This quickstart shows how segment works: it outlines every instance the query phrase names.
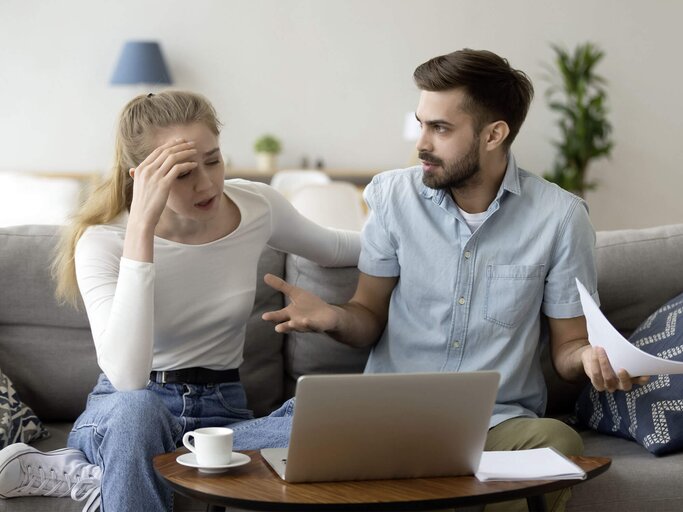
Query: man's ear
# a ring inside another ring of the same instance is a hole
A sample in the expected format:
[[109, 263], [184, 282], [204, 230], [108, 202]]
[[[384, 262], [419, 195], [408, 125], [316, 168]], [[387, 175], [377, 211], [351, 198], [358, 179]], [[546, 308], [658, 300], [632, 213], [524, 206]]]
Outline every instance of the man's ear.
[[485, 140], [486, 142], [486, 150], [492, 150], [501, 146], [507, 138], [510, 132], [509, 127], [505, 121], [499, 120], [488, 125], [485, 130], [486, 136]]

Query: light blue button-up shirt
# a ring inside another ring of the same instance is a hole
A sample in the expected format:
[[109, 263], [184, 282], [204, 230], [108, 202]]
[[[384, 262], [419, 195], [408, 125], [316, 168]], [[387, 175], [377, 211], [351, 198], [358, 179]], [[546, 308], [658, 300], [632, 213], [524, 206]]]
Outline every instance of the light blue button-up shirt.
[[496, 197], [487, 210], [483, 224], [472, 234], [449, 192], [428, 188], [422, 182], [421, 167], [385, 172], [374, 177], [363, 194], [371, 212], [362, 233], [362, 249], [358, 267], [364, 273], [375, 276], [400, 276], [391, 297], [387, 327], [371, 353], [365, 372], [413, 372], [498, 370], [502, 376], [490, 427], [516, 416], [534, 417], [545, 413], [546, 389], [540, 363], [541, 342], [546, 341], [547, 333], [541, 327], [541, 313], [553, 318], [570, 318], [583, 315], [574, 279], [579, 278], [597, 299], [597, 280], [594, 259], [595, 233], [582, 200], [535, 175], [518, 168], [511, 153], [505, 175]]

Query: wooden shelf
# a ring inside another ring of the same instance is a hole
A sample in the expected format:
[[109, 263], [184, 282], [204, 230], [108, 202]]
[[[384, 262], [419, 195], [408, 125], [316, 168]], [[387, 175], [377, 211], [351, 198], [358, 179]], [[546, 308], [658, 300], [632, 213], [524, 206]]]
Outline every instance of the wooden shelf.
[[81, 172], [61, 171], [57, 172], [47, 171], [29, 171], [25, 173], [30, 176], [43, 178], [66, 179], [73, 179], [85, 184], [95, 181], [101, 177], [101, 174], [97, 172]]
[[[346, 181], [358, 186], [365, 186], [371, 181], [372, 177], [381, 171], [377, 170], [339, 169], [322, 169], [321, 171], [327, 174], [333, 180], [342, 181]], [[226, 178], [239, 178], [266, 183], [269, 183], [274, 173], [272, 172], [264, 172], [253, 169], [227, 168], [225, 174]]]
[[[344, 169], [321, 169], [333, 180], [350, 182], [359, 187], [363, 187], [369, 183], [374, 175], [382, 171], [380, 170]], [[44, 171], [33, 171], [25, 173], [34, 177], [63, 179], [73, 179], [78, 181], [85, 187], [94, 183], [103, 176], [100, 172]], [[254, 169], [228, 168], [225, 172], [225, 178], [241, 178], [258, 182], [269, 183], [274, 173], [272, 172], [264, 172]]]

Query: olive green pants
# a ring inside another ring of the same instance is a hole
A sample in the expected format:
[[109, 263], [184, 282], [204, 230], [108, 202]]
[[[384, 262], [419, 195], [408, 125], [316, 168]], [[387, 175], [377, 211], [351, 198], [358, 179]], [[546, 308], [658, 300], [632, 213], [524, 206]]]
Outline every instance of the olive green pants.
[[[520, 417], [505, 421], [489, 430], [484, 450], [491, 451], [501, 451], [551, 447], [565, 455], [581, 455], [583, 451], [583, 443], [581, 438], [575, 430], [561, 421], [549, 418], [524, 418]], [[547, 510], [551, 512], [564, 512], [566, 503], [571, 495], [570, 488], [545, 495]], [[497, 503], [485, 506], [486, 512], [512, 512], [528, 510], [526, 500], [513, 501]]]

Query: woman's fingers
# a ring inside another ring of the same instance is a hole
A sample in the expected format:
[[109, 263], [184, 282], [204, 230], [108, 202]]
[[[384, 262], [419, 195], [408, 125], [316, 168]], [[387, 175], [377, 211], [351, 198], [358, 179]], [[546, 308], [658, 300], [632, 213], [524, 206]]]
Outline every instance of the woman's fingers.
[[196, 154], [197, 150], [193, 148], [180, 149], [177, 145], [173, 147], [165, 149], [157, 158], [150, 168], [154, 168], [158, 169], [158, 176], [163, 177], [169, 173], [174, 166], [185, 161]]
[[159, 171], [162, 176], [166, 175], [176, 164], [183, 162], [192, 157], [197, 153], [197, 149], [191, 148], [181, 149], [177, 147], [167, 149], [161, 153], [157, 160], [159, 163]]
[[165, 175], [160, 178], [162, 179], [169, 180], [173, 180], [177, 178], [179, 174], [193, 169], [197, 167], [199, 163], [192, 161], [187, 162], [183, 162], [173, 165], [169, 171]]
[[148, 174], [153, 175], [158, 175], [162, 177], [168, 174], [174, 166], [194, 156], [197, 152], [192, 141], [185, 141], [182, 139], [176, 139], [178, 140], [169, 142], [157, 148], [137, 167], [135, 172], [139, 176]]
[[172, 141], [169, 141], [158, 147], [153, 150], [138, 166], [139, 167], [147, 166], [153, 163], [160, 155], [163, 151], [167, 149], [188, 142], [183, 139], [176, 139]]

